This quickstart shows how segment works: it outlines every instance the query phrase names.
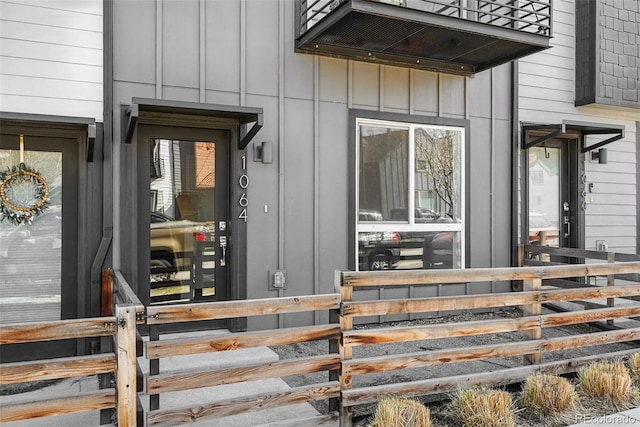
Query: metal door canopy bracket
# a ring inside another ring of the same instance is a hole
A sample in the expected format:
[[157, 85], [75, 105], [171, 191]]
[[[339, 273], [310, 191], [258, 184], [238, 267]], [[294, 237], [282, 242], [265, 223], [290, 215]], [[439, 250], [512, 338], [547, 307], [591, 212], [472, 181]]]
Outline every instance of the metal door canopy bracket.
[[[574, 134], [577, 132], [583, 136], [592, 135], [614, 135], [590, 146], [583, 145], [581, 152], [584, 153], [596, 149], [625, 137], [625, 125], [602, 124], [598, 123], [563, 120], [562, 123], [554, 124], [544, 124], [522, 123], [521, 128], [521, 147], [526, 150], [532, 147], [540, 145], [549, 140], [557, 137], [561, 137], [569, 132]], [[530, 139], [530, 133], [534, 132], [538, 133], [548, 131], [548, 133], [531, 140]], [[575, 139], [574, 135], [571, 139]]]

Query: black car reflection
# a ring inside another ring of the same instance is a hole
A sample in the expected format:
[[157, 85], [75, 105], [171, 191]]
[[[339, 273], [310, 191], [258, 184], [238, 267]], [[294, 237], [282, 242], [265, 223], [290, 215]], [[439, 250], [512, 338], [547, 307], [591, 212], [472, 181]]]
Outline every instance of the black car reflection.
[[[359, 270], [416, 269], [451, 269], [455, 265], [453, 248], [455, 237], [453, 231], [373, 231], [358, 233], [359, 249]], [[359, 216], [360, 221], [399, 221], [404, 222], [408, 221], [407, 208], [396, 208], [389, 211], [389, 218], [383, 219], [384, 215], [375, 211], [360, 211]], [[453, 219], [445, 217], [430, 209], [417, 206], [414, 210], [414, 219], [416, 224], [423, 224], [452, 223]]]

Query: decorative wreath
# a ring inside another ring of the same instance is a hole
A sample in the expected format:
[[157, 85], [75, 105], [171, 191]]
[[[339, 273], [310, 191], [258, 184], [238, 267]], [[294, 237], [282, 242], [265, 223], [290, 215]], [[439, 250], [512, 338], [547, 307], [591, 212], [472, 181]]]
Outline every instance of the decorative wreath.
[[[15, 225], [24, 224], [30, 224], [34, 218], [41, 214], [48, 208], [49, 202], [49, 187], [46, 181], [39, 172], [28, 167], [24, 163], [20, 163], [18, 166], [14, 166], [0, 173], [0, 214], [2, 214], [0, 221], [7, 219]], [[7, 190], [20, 181], [29, 183], [33, 188], [33, 195], [34, 203], [26, 206], [21, 206], [19, 202], [14, 200], [10, 200], [7, 194]]]

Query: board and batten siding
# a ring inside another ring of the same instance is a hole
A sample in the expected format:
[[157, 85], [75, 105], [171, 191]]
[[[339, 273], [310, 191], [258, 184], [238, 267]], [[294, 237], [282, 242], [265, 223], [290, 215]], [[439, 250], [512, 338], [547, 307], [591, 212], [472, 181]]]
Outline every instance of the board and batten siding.
[[[470, 137], [467, 173], [467, 202], [472, 213], [466, 223], [469, 252], [467, 263], [475, 267], [508, 266], [511, 260], [510, 221], [510, 180], [511, 132], [510, 65], [505, 65], [469, 78], [424, 71], [294, 53], [294, 2], [290, 0], [178, 1], [152, 0], [114, 3], [114, 138], [119, 141], [120, 105], [136, 97], [166, 99], [264, 108], [264, 125], [247, 149], [250, 180], [248, 214], [247, 284], [247, 298], [334, 292], [334, 271], [348, 268], [348, 252], [354, 249], [348, 235], [348, 205], [354, 191], [348, 187], [350, 169], [355, 167], [348, 155], [355, 136], [349, 134], [349, 110], [356, 109], [390, 113], [470, 120]], [[293, 314], [272, 319], [276, 326], [328, 321], [328, 315]], [[273, 164], [253, 163], [253, 142], [273, 141]], [[287, 269], [286, 291], [269, 290], [268, 270]], [[386, 297], [416, 297], [421, 290], [388, 290]], [[258, 325], [249, 319], [249, 328], [274, 327], [267, 320]], [[441, 292], [469, 292], [464, 285]], [[115, 230], [114, 247], [120, 231]], [[379, 297], [385, 292], [376, 290]]]
[[0, 110], [7, 112], [94, 118], [101, 122], [103, 114], [103, 21], [101, 0], [72, 1], [29, 0], [7, 1], [1, 0], [0, 5]]
[[[592, 161], [589, 153], [585, 157], [585, 171], [588, 183], [593, 183], [593, 191], [588, 193], [585, 220], [585, 249], [596, 250], [596, 240], [605, 240], [610, 251], [633, 253], [637, 251], [636, 243], [637, 229], [636, 209], [638, 201], [637, 164], [637, 130], [636, 123], [640, 118], [638, 110], [630, 108], [601, 106], [596, 105], [575, 107], [575, 0], [554, 0], [554, 36], [551, 40], [552, 48], [519, 60], [519, 120], [524, 122], [557, 123], [564, 119], [584, 122], [605, 123], [625, 126], [625, 138], [608, 145], [608, 165]], [[596, 141], [588, 139], [590, 144]]]

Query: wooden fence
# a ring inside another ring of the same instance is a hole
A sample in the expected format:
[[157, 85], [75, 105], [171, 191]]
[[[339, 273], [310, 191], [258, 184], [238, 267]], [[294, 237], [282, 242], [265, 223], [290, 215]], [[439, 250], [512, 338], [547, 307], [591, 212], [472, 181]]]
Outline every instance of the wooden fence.
[[51, 399], [4, 405], [0, 407], [0, 422], [15, 421], [77, 412], [115, 408], [117, 425], [122, 426], [136, 426], [136, 313], [144, 313], [144, 307], [119, 273], [114, 280], [110, 272], [105, 272], [103, 279], [110, 283], [112, 290], [113, 314], [108, 314], [102, 317], [43, 322], [12, 324], [0, 327], [0, 345], [98, 337], [108, 337], [114, 340], [113, 351], [100, 354], [10, 363], [3, 363], [0, 367], [0, 385], [13, 385], [34, 381], [42, 381], [110, 374], [116, 375], [116, 388], [108, 388], [95, 391], [55, 397]]
[[[337, 281], [341, 297], [341, 341], [342, 369], [340, 373], [341, 405], [340, 426], [351, 426], [351, 408], [356, 405], [374, 403], [383, 395], [420, 396], [452, 392], [461, 387], [484, 385], [502, 385], [517, 382], [536, 372], [566, 373], [574, 371], [596, 359], [627, 356], [636, 351], [633, 347], [621, 351], [604, 353], [600, 350], [591, 351], [589, 356], [546, 361], [541, 356], [564, 350], [634, 341], [640, 338], [640, 326], [619, 330], [577, 333], [571, 336], [545, 337], [543, 333], [557, 327], [621, 318], [631, 318], [640, 315], [640, 306], [610, 307], [562, 313], [542, 314], [543, 303], [640, 296], [640, 284], [603, 287], [584, 287], [567, 289], [542, 287], [543, 280], [639, 273], [640, 262], [607, 264], [456, 270], [431, 270], [364, 272], [341, 272]], [[523, 281], [523, 291], [517, 292], [388, 300], [359, 301], [354, 299], [354, 291], [379, 287], [416, 286], [435, 286], [448, 283], [469, 283], [472, 290], [474, 282]], [[354, 318], [373, 315], [418, 314], [424, 316], [430, 313], [504, 309], [510, 307], [521, 307], [521, 317], [496, 317], [484, 320], [396, 326], [390, 325], [379, 328], [354, 328]], [[496, 370], [494, 366], [479, 372], [467, 372], [462, 375], [442, 375], [433, 370], [420, 380], [358, 386], [355, 381], [367, 375], [384, 372], [392, 373], [407, 369], [424, 369], [435, 366], [470, 363], [498, 359], [506, 365], [510, 362], [513, 366]], [[423, 349], [410, 353], [388, 354], [372, 357], [353, 358], [353, 351], [359, 347], [421, 341]], [[489, 340], [490, 344], [470, 344], [459, 347], [461, 338], [496, 335], [515, 332], [520, 335], [521, 339], [506, 341]], [[521, 363], [513, 364], [514, 356], [520, 357]]]
[[[0, 377], [3, 384], [40, 379], [115, 372], [117, 387], [81, 396], [0, 408], [0, 420], [7, 421], [74, 411], [116, 407], [119, 426], [171, 426], [250, 412], [260, 419], [259, 410], [327, 399], [330, 413], [297, 419], [282, 420], [282, 425], [352, 425], [352, 409], [358, 405], [372, 405], [383, 395], [425, 396], [450, 392], [466, 386], [507, 384], [517, 382], [536, 372], [570, 373], [597, 359], [627, 356], [637, 351], [634, 341], [640, 339], [640, 327], [633, 325], [618, 329], [581, 329], [570, 335], [555, 336], [549, 332], [566, 326], [640, 317], [640, 306], [630, 299], [632, 305], [610, 306], [601, 304], [570, 312], [549, 312], [542, 309], [545, 304], [572, 301], [606, 301], [616, 298], [640, 297], [640, 283], [628, 282], [614, 286], [543, 287], [543, 282], [579, 277], [634, 278], [640, 271], [640, 262], [613, 262], [596, 264], [547, 265], [488, 269], [336, 272], [336, 294], [169, 305], [142, 308], [119, 272], [114, 274], [115, 316], [33, 325], [13, 325], [0, 328], [1, 343], [95, 336], [113, 337], [116, 341], [115, 352], [61, 360], [2, 365]], [[203, 336], [160, 336], [159, 327], [191, 322], [319, 311], [330, 313], [330, 324], [236, 333], [213, 331]], [[324, 354], [272, 361], [254, 362], [226, 367], [193, 367], [176, 372], [161, 372], [160, 361], [181, 356], [221, 352], [233, 358], [234, 351], [255, 347], [295, 344], [322, 340], [328, 343]], [[165, 406], [164, 394], [188, 393], [222, 385], [324, 372], [326, 380], [283, 390], [275, 389], [238, 397], [178, 407]], [[382, 287], [435, 286], [449, 283], [468, 283], [471, 294], [405, 299], [361, 300], [357, 291]], [[435, 313], [467, 313], [473, 311], [499, 313], [482, 320], [470, 320], [462, 316], [444, 317], [442, 322], [402, 322], [373, 326], [353, 325], [358, 317], [404, 314], [424, 319]], [[148, 325], [151, 339], [144, 344], [144, 354], [151, 368], [136, 380], [136, 323]], [[521, 292], [473, 294], [474, 283], [504, 281], [523, 282]], [[135, 418], [138, 389], [149, 395], [149, 406], [140, 420]], [[457, 370], [457, 366], [498, 361], [502, 366], [471, 371]], [[410, 369], [432, 369], [417, 380], [395, 374]], [[564, 357], [563, 351], [594, 347], [582, 356]], [[481, 336], [490, 337], [488, 344], [458, 341]], [[400, 352], [388, 353], [386, 345], [395, 343]], [[367, 381], [367, 377], [385, 375], [384, 381]], [[606, 346], [628, 343], [625, 348], [612, 350]], [[359, 350], [381, 348], [379, 355]], [[510, 308], [509, 317], [498, 314]], [[443, 369], [455, 364], [455, 370]]]

